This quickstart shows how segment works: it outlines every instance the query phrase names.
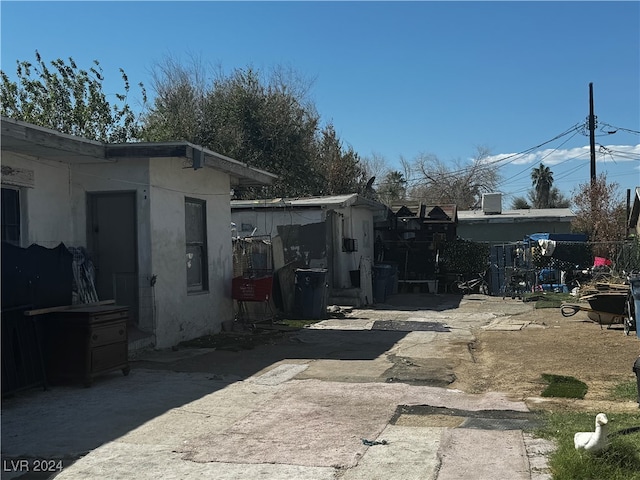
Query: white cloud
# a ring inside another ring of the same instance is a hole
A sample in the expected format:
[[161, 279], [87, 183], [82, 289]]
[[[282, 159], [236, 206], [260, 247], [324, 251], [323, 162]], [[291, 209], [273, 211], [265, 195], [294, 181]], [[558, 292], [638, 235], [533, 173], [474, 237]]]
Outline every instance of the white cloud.
[[[590, 160], [590, 148], [587, 144], [586, 146], [565, 149], [546, 149], [524, 154], [510, 153], [493, 155], [484, 160], [488, 163], [495, 163], [501, 165], [511, 164], [514, 165], [525, 165], [542, 163], [547, 166], [551, 166], [572, 160]], [[596, 145], [596, 162], [605, 162], [613, 160], [617, 162], [636, 161], [640, 161], [640, 144], [636, 145], [610, 145], [604, 146]]]

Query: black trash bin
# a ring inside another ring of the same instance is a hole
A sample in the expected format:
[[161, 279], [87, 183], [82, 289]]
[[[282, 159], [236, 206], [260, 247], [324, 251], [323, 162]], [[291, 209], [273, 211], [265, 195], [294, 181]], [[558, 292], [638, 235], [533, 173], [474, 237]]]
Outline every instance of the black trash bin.
[[384, 303], [386, 300], [388, 290], [388, 286], [391, 280], [392, 272], [392, 266], [388, 264], [377, 264], [373, 266], [373, 291], [374, 303]]
[[391, 268], [389, 272], [387, 277], [385, 293], [386, 297], [388, 297], [393, 294], [398, 294], [398, 280], [399, 276], [398, 267], [398, 262], [386, 261], [375, 264], [378, 265], [387, 265]]
[[295, 274], [295, 306], [296, 314], [302, 319], [322, 319], [327, 317], [327, 290], [326, 279], [327, 269], [296, 269]]

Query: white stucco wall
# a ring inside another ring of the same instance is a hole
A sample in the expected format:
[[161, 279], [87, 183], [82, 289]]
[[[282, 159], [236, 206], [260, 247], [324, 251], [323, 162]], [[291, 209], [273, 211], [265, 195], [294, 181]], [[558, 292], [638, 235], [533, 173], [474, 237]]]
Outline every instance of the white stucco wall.
[[[230, 230], [230, 181], [228, 175], [206, 168], [196, 170], [185, 168], [181, 159], [152, 159], [150, 164], [151, 236], [151, 254], [153, 261], [153, 274], [158, 275], [155, 290], [157, 313], [156, 346], [160, 348], [172, 346], [182, 341], [220, 331], [222, 322], [233, 319], [233, 302], [231, 296], [232, 262], [232, 248]], [[185, 229], [185, 197], [206, 200], [208, 259], [208, 292], [187, 293], [187, 283]]]
[[70, 168], [68, 164], [60, 162], [2, 152], [2, 165], [14, 168], [26, 169], [33, 172], [33, 187], [19, 187], [20, 193], [20, 205], [22, 217], [21, 226], [21, 246], [26, 247], [35, 243], [50, 248], [55, 247], [61, 242], [68, 246], [78, 245], [79, 239], [75, 236], [74, 221], [72, 214], [72, 186], [70, 180]]
[[77, 246], [87, 246], [87, 193], [122, 192], [136, 192], [137, 245], [138, 293], [138, 325], [143, 331], [153, 332], [155, 326], [153, 296], [151, 285], [152, 268], [150, 228], [149, 167], [149, 159], [121, 159], [108, 163], [86, 164], [73, 165], [71, 171], [71, 179], [73, 198], [74, 237], [79, 239]]
[[[20, 187], [23, 218], [21, 247], [35, 243], [52, 248], [63, 242], [68, 246], [87, 246], [87, 193], [136, 191], [139, 289], [139, 325], [143, 330], [154, 331], [157, 348], [171, 347], [181, 341], [220, 331], [222, 322], [233, 318], [233, 303], [231, 298], [232, 252], [230, 229], [230, 179], [227, 174], [208, 168], [196, 170], [184, 168], [183, 159], [122, 159], [114, 163], [78, 164], [74, 165], [3, 152], [2, 165], [33, 171], [33, 188]], [[208, 255], [208, 292], [186, 294], [185, 196], [206, 200]], [[150, 281], [153, 275], [157, 276], [155, 287], [151, 288]]]
[[373, 217], [372, 213], [369, 209], [357, 207], [349, 207], [342, 209], [337, 209], [336, 212], [344, 215], [344, 230], [341, 235], [346, 238], [352, 238], [356, 240], [357, 244], [357, 252], [343, 252], [341, 247], [341, 239], [337, 239], [340, 243], [337, 243], [336, 253], [339, 266], [339, 274], [340, 288], [347, 288], [351, 285], [349, 271], [359, 269], [361, 258], [373, 258]]
[[[138, 273], [140, 312], [139, 328], [154, 332], [156, 348], [170, 347], [182, 341], [220, 331], [222, 321], [233, 319], [233, 304], [231, 299], [232, 251], [229, 231], [230, 217], [230, 181], [228, 175], [208, 168], [196, 170], [185, 168], [184, 158], [155, 158], [151, 159], [123, 159], [114, 164], [86, 165], [75, 167], [73, 173], [78, 236], [86, 231], [86, 192], [136, 191], [138, 231]], [[186, 282], [185, 197], [206, 200], [208, 257], [208, 291], [188, 294]], [[150, 283], [154, 275], [156, 280], [154, 288]]]

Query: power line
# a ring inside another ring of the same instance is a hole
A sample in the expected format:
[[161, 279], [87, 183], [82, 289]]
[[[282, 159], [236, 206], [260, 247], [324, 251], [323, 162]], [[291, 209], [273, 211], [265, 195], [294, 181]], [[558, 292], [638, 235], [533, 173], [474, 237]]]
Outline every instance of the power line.
[[[495, 165], [499, 168], [513, 163], [525, 157], [540, 148], [573, 132], [573, 134], [559, 145], [549, 152], [545, 153], [538, 161], [541, 162], [552, 155], [579, 133], [586, 133], [586, 123], [579, 122], [551, 139], [522, 151], [508, 156], [493, 160], [484, 164], [484, 166], [488, 166]], [[601, 155], [609, 154], [613, 159], [614, 156], [622, 159], [635, 160], [640, 161], [640, 155], [633, 152], [627, 152], [613, 149], [599, 145]], [[461, 169], [444, 172], [438, 177], [444, 180], [454, 178], [459, 175], [469, 173], [474, 167], [472, 166]], [[505, 186], [507, 182], [511, 182], [530, 170], [529, 166], [521, 171], [498, 183], [497, 186]], [[556, 177], [557, 181], [563, 179], [582, 169], [585, 166], [581, 164]], [[406, 186], [408, 188], [425, 182], [424, 178], [417, 178], [413, 179], [407, 179]], [[620, 127], [614, 127], [603, 122], [601, 128], [608, 127], [614, 129], [631, 133], [640, 133], [633, 130]], [[587, 152], [584, 152], [555, 164], [557, 166], [585, 156]], [[528, 187], [525, 189], [518, 189], [513, 192], [506, 193], [506, 195], [511, 195], [515, 193], [528, 191]], [[616, 132], [612, 131], [605, 131], [606, 135], [610, 135]]]
[[[554, 179], [553, 186], [556, 186], [559, 181], [567, 177], [572, 175], [576, 172], [581, 170], [584, 166], [582, 163], [572, 168], [559, 174], [554, 174]], [[513, 195], [521, 193], [525, 193], [531, 190], [531, 186], [527, 186], [527, 187], [505, 193], [505, 195]], [[560, 165], [569, 161], [579, 158], [578, 156], [566, 160], [557, 164]]]
[[[503, 166], [512, 163], [516, 161], [520, 158], [533, 151], [537, 150], [537, 149], [567, 135], [573, 131], [578, 132], [580, 127], [581, 123], [577, 123], [562, 133], [557, 135], [553, 138], [547, 141], [535, 146], [518, 153], [514, 154], [489, 163], [489, 165], [494, 163], [498, 163], [509, 159], [509, 161], [500, 166]], [[576, 135], [574, 134], [571, 138]]]
[[573, 168], [563, 172], [559, 175], [553, 180], [557, 181], [561, 180], [569, 176], [574, 174], [574, 173], [583, 169], [584, 165], [580, 164], [573, 167]]
[[640, 136], [640, 131], [629, 129], [626, 128], [613, 126], [609, 124], [605, 123], [601, 123], [601, 131], [604, 127], [608, 127], [614, 130], [609, 131], [606, 131], [607, 134], [613, 134], [617, 132], [618, 131], [623, 131], [629, 133], [635, 134], [639, 134]]
[[[554, 184], [570, 176], [584, 168], [584, 164], [581, 163], [570, 169], [554, 175]], [[586, 154], [586, 152], [579, 155], [567, 159], [553, 166], [556, 167], [573, 160], [580, 159]], [[599, 153], [603, 155], [614, 153], [617, 151], [609, 149], [600, 145], [600, 147], [606, 150], [606, 152], [601, 150]], [[520, 189], [508, 193], [512, 195], [516, 193], [526, 192], [529, 188], [525, 189]], [[624, 157], [640, 161], [640, 154], [629, 154], [632, 155], [636, 155], [636, 157]], [[617, 174], [608, 175], [608, 178], [628, 175], [623, 173], [616, 175]], [[617, 152], [624, 154], [629, 152]], [[515, 176], [510, 178], [512, 179], [516, 177]], [[621, 157], [623, 155], [617, 155]]]
[[[577, 123], [572, 126], [563, 132], [546, 141], [522, 151], [518, 153], [512, 154], [505, 157], [493, 160], [488, 162], [483, 165], [485, 167], [495, 165], [499, 168], [507, 165], [516, 161], [530, 153], [573, 132], [578, 132], [581, 123]], [[457, 170], [448, 171], [438, 177], [444, 180], [455, 177], [459, 175], [469, 173], [473, 167], [467, 167]], [[423, 177], [416, 179], [407, 179], [407, 186], [425, 182]], [[571, 138], [576, 135], [574, 134]]]
[[620, 158], [628, 159], [633, 160], [640, 161], [640, 153], [628, 152], [613, 149], [606, 147], [602, 145], [598, 145], [600, 152], [604, 155], [610, 155], [615, 162], [614, 155]]
[[[576, 130], [573, 135], [564, 141], [562, 143], [552, 150], [546, 155], [539, 159], [539, 162], [542, 163], [542, 161], [550, 156], [570, 140], [576, 135], [578, 134], [578, 130]], [[503, 182], [498, 183], [497, 187], [498, 186], [504, 185], [507, 181], [511, 181], [520, 176], [524, 173], [530, 171], [530, 166], [528, 166], [518, 173], [512, 176], [507, 180]], [[579, 156], [567, 159], [555, 165], [559, 165], [561, 164], [579, 157]]]

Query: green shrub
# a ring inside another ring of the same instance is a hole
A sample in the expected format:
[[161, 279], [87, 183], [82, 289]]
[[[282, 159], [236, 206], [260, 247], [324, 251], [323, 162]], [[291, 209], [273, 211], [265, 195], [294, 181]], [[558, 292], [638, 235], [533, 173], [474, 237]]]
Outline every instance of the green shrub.
[[447, 273], [468, 274], [474, 274], [482, 272], [488, 268], [488, 264], [490, 248], [488, 244], [459, 239], [454, 241], [444, 244], [440, 257], [440, 264], [442, 271]]

